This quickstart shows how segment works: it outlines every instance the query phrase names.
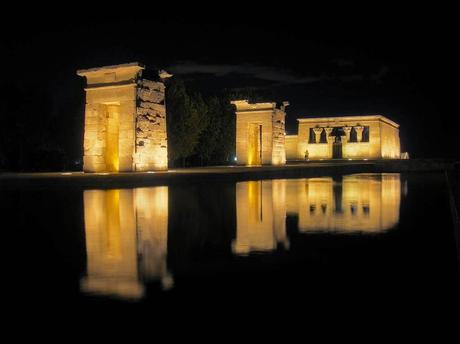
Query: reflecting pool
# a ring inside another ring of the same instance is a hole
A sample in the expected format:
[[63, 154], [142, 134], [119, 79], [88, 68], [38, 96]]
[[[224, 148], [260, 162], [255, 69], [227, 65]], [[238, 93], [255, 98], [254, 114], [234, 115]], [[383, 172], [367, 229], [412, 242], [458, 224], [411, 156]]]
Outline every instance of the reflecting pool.
[[169, 185], [116, 189], [35, 189], [3, 191], [3, 206], [10, 230], [21, 245], [11, 249], [10, 255], [15, 257], [17, 281], [25, 281], [15, 290], [35, 300], [64, 300], [82, 305], [103, 302], [112, 304], [157, 302], [166, 305], [177, 299], [193, 300], [197, 295], [206, 300], [224, 299], [259, 298], [265, 293], [272, 295], [281, 293], [287, 297], [316, 300], [312, 295], [335, 295], [337, 291], [373, 295], [390, 291], [423, 290], [434, 280], [437, 286], [448, 285], [453, 288], [458, 284], [456, 250], [443, 176], [438, 174], [408, 175], [388, 173], [327, 176], [314, 178], [177, 183]]

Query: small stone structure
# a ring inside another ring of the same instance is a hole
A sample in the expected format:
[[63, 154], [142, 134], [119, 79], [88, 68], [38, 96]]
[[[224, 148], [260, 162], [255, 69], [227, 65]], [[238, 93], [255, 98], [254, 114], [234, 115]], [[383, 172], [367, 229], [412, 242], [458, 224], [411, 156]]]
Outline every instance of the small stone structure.
[[353, 116], [299, 119], [298, 135], [286, 135], [286, 152], [288, 160], [308, 160], [331, 159], [400, 159], [401, 155], [400, 148], [399, 125], [384, 116], [378, 115], [369, 115], [365, 116]]
[[260, 165], [265, 164], [278, 165], [282, 165], [286, 163], [285, 140], [285, 108], [290, 104], [285, 101], [279, 109], [275, 103], [249, 103], [248, 100], [237, 100], [231, 102], [236, 108], [236, 143], [237, 165]]
[[146, 68], [138, 62], [76, 71], [78, 75], [86, 78], [87, 83], [86, 94], [83, 168], [85, 172], [103, 172], [164, 170], [168, 168], [166, 119], [164, 79], [171, 76], [165, 72], [158, 73], [157, 80], [148, 80], [141, 77]]

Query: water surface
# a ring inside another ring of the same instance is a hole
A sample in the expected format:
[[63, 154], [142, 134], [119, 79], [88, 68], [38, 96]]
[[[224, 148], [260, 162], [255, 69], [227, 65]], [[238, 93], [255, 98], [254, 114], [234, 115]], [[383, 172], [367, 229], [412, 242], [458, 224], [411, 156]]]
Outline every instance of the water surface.
[[345, 295], [356, 297], [410, 295], [441, 289], [448, 295], [453, 294], [458, 282], [456, 251], [443, 175], [356, 174], [351, 175], [311, 178], [182, 184], [124, 189], [46, 189], [6, 191], [2, 193], [6, 221], [16, 241], [7, 251], [14, 262], [14, 271], [18, 284], [15, 291], [28, 302], [43, 300], [87, 304], [168, 304], [197, 297], [209, 301], [217, 299], [257, 299], [267, 294], [318, 302], [318, 297]]

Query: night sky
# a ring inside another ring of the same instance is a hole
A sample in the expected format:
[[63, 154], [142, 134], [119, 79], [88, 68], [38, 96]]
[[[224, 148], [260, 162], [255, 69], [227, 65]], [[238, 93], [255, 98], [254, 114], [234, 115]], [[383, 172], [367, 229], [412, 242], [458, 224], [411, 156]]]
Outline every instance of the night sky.
[[[21, 24], [13, 27], [6, 21], [1, 24], [0, 48], [5, 68], [2, 72], [1, 87], [7, 89], [37, 89], [50, 99], [60, 119], [55, 133], [66, 145], [71, 141], [78, 155], [82, 128], [84, 93], [84, 81], [74, 73], [79, 69], [138, 61], [152, 68], [163, 68], [184, 79], [188, 85], [207, 95], [229, 90], [250, 88], [263, 93], [267, 101], [290, 101], [287, 116], [287, 131], [291, 134], [297, 132], [296, 119], [300, 117], [364, 114], [382, 114], [401, 124], [402, 151], [408, 151], [412, 157], [458, 157], [455, 126], [450, 124], [454, 114], [446, 105], [448, 83], [451, 77], [450, 49], [454, 43], [452, 23], [443, 11], [431, 8], [380, 7], [376, 4], [368, 8], [326, 8], [320, 9], [305, 5], [298, 8], [269, 5], [264, 9], [240, 7], [230, 10], [228, 3], [222, 3], [211, 12], [203, 12], [201, 8], [152, 10], [147, 8], [127, 9], [117, 9], [89, 14], [88, 8], [70, 8], [65, 12], [21, 17]], [[19, 101], [7, 93], [2, 102]], [[34, 116], [33, 105], [26, 105], [31, 111], [26, 116]]]

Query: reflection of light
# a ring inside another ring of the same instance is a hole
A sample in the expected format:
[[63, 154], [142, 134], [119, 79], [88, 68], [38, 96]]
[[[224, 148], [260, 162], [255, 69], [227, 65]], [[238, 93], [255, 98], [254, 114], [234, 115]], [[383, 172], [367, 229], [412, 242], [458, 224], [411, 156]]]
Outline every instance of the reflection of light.
[[258, 181], [240, 182], [236, 184], [237, 229], [236, 239], [232, 244], [232, 249], [235, 254], [242, 255], [246, 255], [252, 252], [265, 252], [275, 250], [280, 243], [285, 248], [290, 247], [286, 235], [286, 213], [285, 188], [286, 180]]
[[156, 173], [153, 171], [147, 171], [147, 173]]
[[61, 173], [61, 175], [72, 175], [72, 173], [70, 172], [63, 172], [65, 173]]
[[384, 231], [394, 227], [399, 221], [399, 214], [401, 193], [400, 174], [357, 174], [343, 177], [342, 181], [338, 182], [329, 177], [291, 180], [287, 180], [286, 194], [287, 212], [298, 216], [298, 229], [303, 232], [336, 231], [350, 233], [358, 232], [373, 233]]
[[168, 191], [168, 187], [148, 187], [142, 188], [119, 190], [88, 190], [84, 192], [84, 209], [87, 262], [87, 274], [81, 281], [81, 289], [87, 293], [127, 299], [138, 299], [144, 297], [144, 281], [156, 280], [162, 284], [164, 290], [172, 288], [174, 284], [173, 278], [167, 269]]
[[347, 159], [350, 160], [354, 160], [351, 158]]
[[252, 252], [266, 252], [275, 250], [281, 246], [289, 250], [289, 240], [286, 233], [286, 215], [290, 214], [298, 217], [298, 227], [300, 232], [309, 233], [322, 232], [363, 233], [370, 234], [383, 232], [396, 226], [399, 221], [399, 215], [401, 191], [400, 174], [357, 174], [343, 176], [341, 180], [335, 180], [330, 177], [299, 179], [292, 179], [240, 182], [236, 184], [236, 195], [237, 229], [236, 238], [232, 244], [232, 249], [235, 254], [246, 255]]
[[99, 173], [96, 174], [100, 175], [108, 175], [110, 174], [106, 172], [103, 172]]
[[235, 155], [234, 160], [235, 161], [237, 161], [237, 157]]
[[367, 161], [369, 159], [365, 158], [363, 160]]

